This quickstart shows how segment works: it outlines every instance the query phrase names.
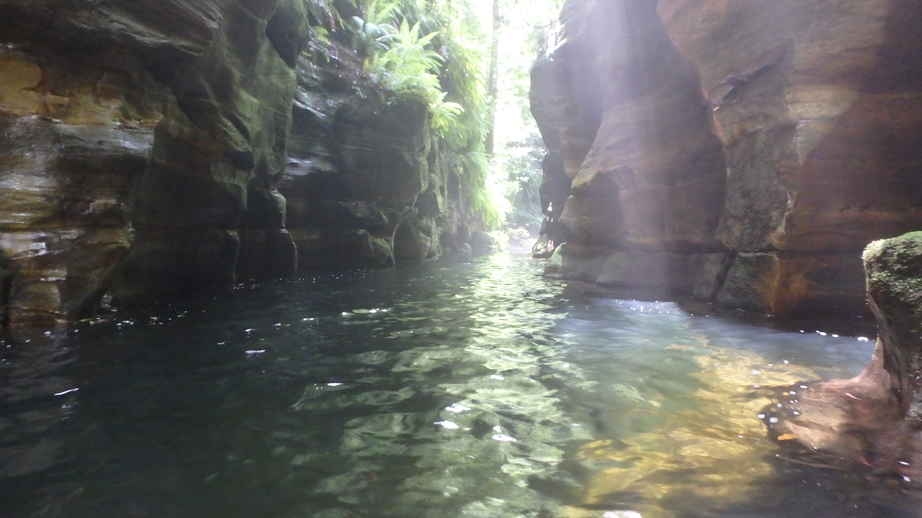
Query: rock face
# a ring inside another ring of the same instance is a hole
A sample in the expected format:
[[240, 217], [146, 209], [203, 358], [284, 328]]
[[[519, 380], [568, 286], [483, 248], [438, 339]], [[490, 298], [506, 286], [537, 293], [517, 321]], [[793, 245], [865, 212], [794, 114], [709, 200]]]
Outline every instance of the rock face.
[[922, 434], [918, 431], [922, 420], [922, 231], [872, 243], [864, 253], [869, 303], [878, 322], [879, 335], [872, 361], [860, 375], [850, 380], [834, 380], [816, 384], [803, 391], [788, 409], [788, 417], [781, 422], [776, 433], [784, 434], [815, 450], [829, 451], [850, 460], [871, 465], [878, 473], [891, 474], [897, 473], [914, 481], [922, 472]]
[[[654, 288], [715, 299], [724, 305], [777, 313], [860, 309], [864, 303], [860, 251], [871, 240], [922, 227], [922, 178], [917, 171], [922, 159], [922, 73], [922, 50], [917, 43], [922, 10], [918, 2], [882, 0], [841, 2], [664, 0], [658, 2], [570, 0], [562, 13], [563, 39], [551, 55], [538, 61], [534, 72], [533, 107], [552, 157], [563, 157], [545, 178], [556, 186], [562, 173], [573, 181], [561, 218], [569, 245], [562, 270], [607, 284]], [[616, 265], [656, 257], [638, 280], [635, 269]]]
[[452, 247], [467, 240], [467, 227], [473, 220], [458, 196], [460, 170], [449, 167], [435, 135], [431, 134], [428, 109], [419, 100], [389, 95], [361, 74], [361, 62], [350, 49], [337, 44], [313, 43], [299, 61], [293, 128], [289, 141], [290, 161], [279, 187], [289, 202], [288, 225], [297, 245], [303, 267], [338, 268], [371, 264], [381, 266], [402, 262], [415, 262], [441, 255], [445, 247]]
[[298, 0], [248, 0], [75, 2], [7, 0], [0, 2], [6, 44], [0, 55], [0, 123], [3, 127], [0, 220], [0, 247], [13, 273], [6, 299], [8, 325], [50, 325], [79, 313], [107, 288], [126, 298], [233, 284], [240, 253], [270, 247], [276, 252], [272, 267], [279, 272], [294, 269], [294, 254], [274, 192], [275, 179], [284, 171], [297, 55], [308, 31], [305, 4]]
[[452, 171], [429, 132], [429, 114], [422, 104], [396, 100], [361, 74], [361, 60], [345, 43], [315, 42], [305, 51], [315, 21], [309, 13], [331, 7], [311, 0], [113, 0], [99, 3], [52, 0], [0, 0], [0, 233], [0, 324], [12, 328], [57, 325], [89, 311], [106, 291], [127, 302], [183, 293], [230, 289], [240, 278], [288, 276], [300, 267], [379, 265], [438, 256], [448, 236], [463, 236], [472, 220], [463, 201], [451, 198]]

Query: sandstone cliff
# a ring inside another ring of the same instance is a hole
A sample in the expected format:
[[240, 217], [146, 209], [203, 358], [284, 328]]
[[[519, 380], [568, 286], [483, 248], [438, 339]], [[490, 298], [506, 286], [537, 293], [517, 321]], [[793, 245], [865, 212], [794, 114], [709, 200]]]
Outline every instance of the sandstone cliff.
[[315, 37], [313, 27], [327, 23], [311, 14], [324, 6], [312, 0], [117, 0], [102, 2], [59, 0], [0, 0], [0, 233], [0, 322], [5, 327], [50, 327], [91, 311], [106, 291], [125, 301], [151, 301], [162, 295], [223, 290], [248, 277], [282, 277], [302, 267], [379, 265], [438, 256], [451, 240], [464, 241], [474, 220], [469, 207], [450, 191], [461, 172], [446, 162], [429, 130], [429, 113], [424, 105], [390, 95], [362, 74], [361, 60], [346, 38]]
[[559, 207], [563, 238], [569, 242], [562, 259], [564, 275], [611, 285], [693, 295], [729, 306], [784, 314], [822, 310], [860, 310], [865, 298], [859, 251], [870, 241], [922, 227], [922, 145], [922, 47], [918, 46], [922, 7], [917, 1], [887, 0], [833, 2], [668, 0], [570, 0], [563, 10], [561, 44], [534, 66], [532, 104], [550, 152], [545, 178], [549, 200]]

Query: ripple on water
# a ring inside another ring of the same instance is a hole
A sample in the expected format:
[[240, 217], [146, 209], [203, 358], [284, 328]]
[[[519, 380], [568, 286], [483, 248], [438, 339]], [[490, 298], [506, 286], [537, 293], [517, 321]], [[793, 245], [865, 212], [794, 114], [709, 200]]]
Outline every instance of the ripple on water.
[[791, 502], [812, 502], [840, 515], [870, 516], [878, 498], [844, 474], [823, 474], [821, 487], [801, 482], [817, 475], [777, 464], [776, 446], [765, 438], [772, 414], [759, 417], [779, 386], [854, 372], [866, 361], [871, 343], [842, 337], [825, 325], [823, 334], [779, 331], [713, 316], [696, 316], [675, 303], [614, 300], [587, 295], [541, 275], [540, 264], [501, 255], [468, 265], [318, 277], [298, 283], [251, 286], [206, 308], [176, 308], [171, 314], [93, 321], [68, 341], [80, 354], [61, 355], [57, 346], [16, 348], [0, 361], [0, 433], [0, 496], [13, 516], [98, 516], [101, 508], [114, 516], [443, 517], [545, 516], [627, 518], [686, 515], [815, 516]]

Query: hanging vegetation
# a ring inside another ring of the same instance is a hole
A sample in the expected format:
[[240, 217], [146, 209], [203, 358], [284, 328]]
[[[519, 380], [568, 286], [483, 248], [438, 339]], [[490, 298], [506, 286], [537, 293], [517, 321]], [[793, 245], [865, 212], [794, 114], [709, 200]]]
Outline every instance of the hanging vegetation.
[[434, 2], [430, 0], [361, 0], [350, 5], [359, 13], [344, 22], [354, 36], [355, 46], [364, 57], [366, 71], [378, 82], [397, 95], [411, 96], [420, 99], [428, 106], [432, 116], [432, 125], [447, 163], [461, 171], [461, 195], [486, 227], [497, 227], [502, 222], [496, 200], [491, 200], [487, 186], [489, 162], [485, 149], [487, 99], [484, 90], [484, 38], [481, 32], [480, 23], [468, 0]]

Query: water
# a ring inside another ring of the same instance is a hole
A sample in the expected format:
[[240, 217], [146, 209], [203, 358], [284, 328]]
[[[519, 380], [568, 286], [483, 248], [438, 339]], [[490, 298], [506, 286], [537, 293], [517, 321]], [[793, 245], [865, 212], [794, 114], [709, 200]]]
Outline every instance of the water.
[[856, 374], [869, 357], [871, 344], [830, 327], [793, 329], [688, 311], [677, 304], [616, 300], [542, 277], [540, 264], [521, 257], [498, 255], [466, 266], [435, 265], [369, 274], [355, 273], [243, 288], [233, 296], [163, 312], [155, 317], [119, 315], [85, 324], [70, 337], [41, 337], [7, 348], [0, 358], [0, 515], [6, 517], [608, 517], [712, 516], [759, 517], [919, 516], [904, 489], [868, 481], [862, 472], [818, 467], [769, 441], [760, 414], [780, 386], [804, 380]]

